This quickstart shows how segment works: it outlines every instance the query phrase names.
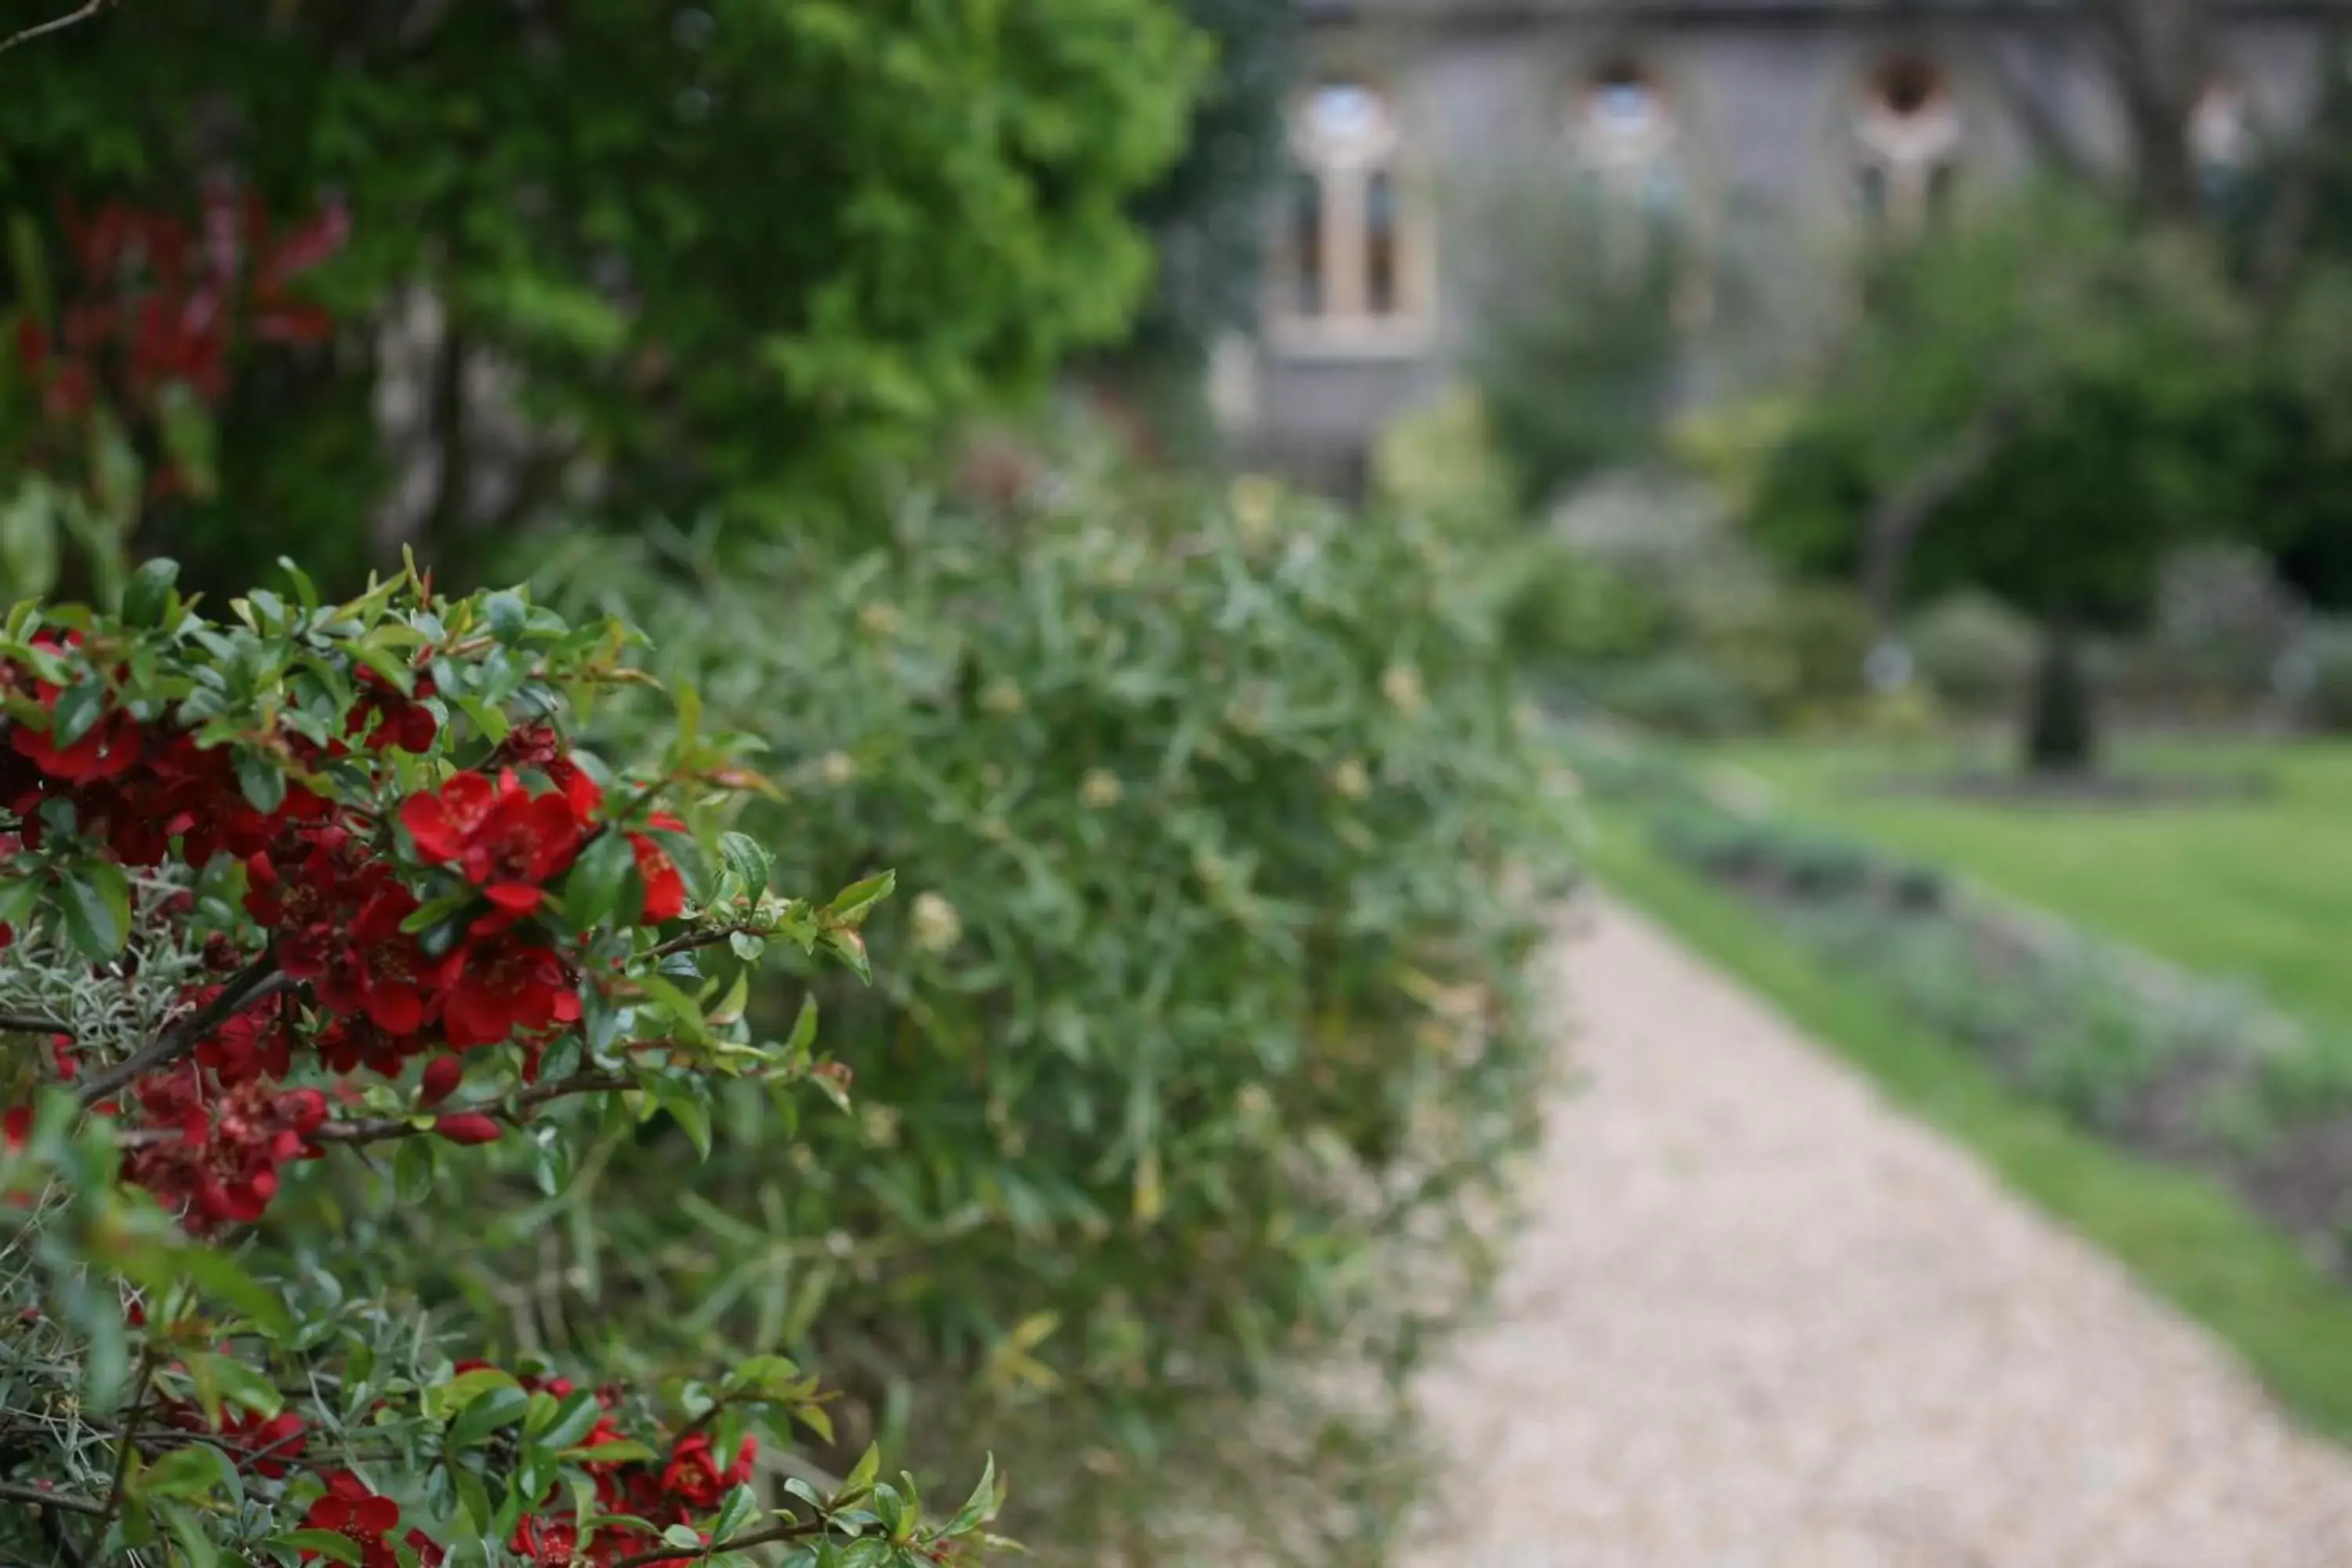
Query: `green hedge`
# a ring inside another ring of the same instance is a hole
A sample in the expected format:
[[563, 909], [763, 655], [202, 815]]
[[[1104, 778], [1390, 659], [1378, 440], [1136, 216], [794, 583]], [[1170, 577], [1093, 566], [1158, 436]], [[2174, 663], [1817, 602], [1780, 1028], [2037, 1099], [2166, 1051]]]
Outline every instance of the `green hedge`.
[[[911, 503], [853, 561], [803, 542], [709, 554], [686, 542], [583, 546], [539, 574], [568, 596], [620, 606], [663, 634], [667, 670], [700, 689], [706, 724], [752, 731], [772, 744], [782, 875], [895, 867], [904, 892], [875, 913], [873, 987], [809, 976], [834, 1048], [856, 1072], [857, 1115], [805, 1120], [790, 1144], [726, 1137], [698, 1174], [679, 1139], [613, 1155], [597, 1269], [630, 1276], [627, 1296], [593, 1306], [639, 1356], [719, 1341], [785, 1342], [845, 1389], [845, 1443], [898, 1420], [919, 1454], [986, 1435], [1012, 1458], [1033, 1536], [1074, 1544], [1110, 1529], [1177, 1552], [1191, 1515], [1231, 1519], [1279, 1490], [1278, 1450], [1299, 1456], [1301, 1489], [1248, 1534], [1307, 1560], [1348, 1560], [1394, 1515], [1361, 1415], [1484, 1270], [1505, 1159], [1529, 1142], [1551, 1053], [1530, 1016], [1525, 973], [1566, 841], [1556, 788], [1497, 658], [1492, 598], [1442, 531], [1395, 513], [1356, 517], [1252, 485], [1231, 498], [1061, 467], [1024, 502], [996, 512]], [[856, 1147], [856, 1179], [828, 1174]]]

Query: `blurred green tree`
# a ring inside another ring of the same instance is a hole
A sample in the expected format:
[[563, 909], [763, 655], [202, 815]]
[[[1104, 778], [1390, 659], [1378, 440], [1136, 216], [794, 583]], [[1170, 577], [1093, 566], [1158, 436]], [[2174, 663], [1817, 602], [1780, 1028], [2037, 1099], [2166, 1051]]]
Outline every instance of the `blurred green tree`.
[[1921, 246], [1877, 257], [1854, 324], [1769, 466], [1753, 502], [1752, 527], [1765, 547], [1800, 569], [1865, 580], [1885, 613], [1898, 597], [1979, 588], [2036, 618], [2043, 645], [2022, 751], [2035, 771], [2078, 772], [2095, 761], [2096, 739], [2082, 644], [2091, 629], [2127, 626], [2147, 613], [2166, 552], [2187, 539], [2263, 530], [2259, 477], [2277, 460], [2248, 313], [2228, 285], [2213, 248], [2184, 232], [2139, 229], [2105, 207], [2039, 195]]
[[1179, 151], [1207, 49], [1162, 0], [709, 0], [705, 3], [312, 0], [271, 5], [188, 0], [117, 8], [13, 58], [0, 110], [0, 204], [56, 247], [64, 202], [193, 208], [203, 179], [234, 177], [283, 212], [337, 196], [351, 215], [350, 244], [316, 275], [315, 295], [342, 325], [329, 343], [260, 356], [221, 411], [218, 497], [158, 521], [195, 576], [242, 574], [249, 558], [296, 543], [333, 574], [408, 541], [445, 560], [558, 505], [624, 518], [718, 508], [740, 520], [815, 519], [974, 406], [1036, 384], [1075, 346], [1118, 338], [1150, 278], [1150, 252], [1130, 204]]

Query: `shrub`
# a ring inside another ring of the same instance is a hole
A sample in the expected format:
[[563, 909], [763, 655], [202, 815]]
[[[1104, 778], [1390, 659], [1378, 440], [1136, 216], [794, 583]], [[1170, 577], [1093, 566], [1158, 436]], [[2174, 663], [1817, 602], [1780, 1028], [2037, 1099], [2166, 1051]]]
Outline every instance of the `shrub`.
[[1763, 727], [1763, 713], [1748, 690], [1717, 664], [1693, 652], [1671, 652], [1637, 663], [1599, 670], [1576, 683], [1580, 693], [1611, 714], [1664, 734], [1697, 738], [1718, 738], [1754, 732]]
[[[528, 1152], [547, 1191], [561, 1193], [583, 1145], [608, 1150], [656, 1111], [694, 1126], [726, 1089], [768, 1096], [838, 1072], [811, 1057], [805, 1027], [773, 1040], [747, 1026], [740, 1002], [760, 944], [866, 963], [858, 928], [889, 885], [871, 879], [822, 907], [770, 892], [765, 851], [718, 828], [741, 775], [732, 751], [698, 736], [688, 711], [643, 768], [617, 772], [569, 743], [557, 723], [631, 680], [617, 626], [571, 626], [514, 593], [434, 600], [412, 572], [339, 605], [290, 572], [292, 598], [257, 589], [210, 623], [179, 597], [170, 563], [152, 563], [128, 584], [120, 618], [21, 602], [0, 635], [0, 1555], [72, 1563], [734, 1563], [768, 1545], [807, 1568], [856, 1538], [858, 1560], [908, 1568], [976, 1555], [994, 1483], [947, 1524], [921, 1524], [912, 1491], [877, 1483], [872, 1464], [772, 1511], [751, 1485], [760, 1446], [828, 1428], [814, 1384], [777, 1355], [741, 1357], [714, 1380], [633, 1388], [577, 1386], [543, 1362], [454, 1340], [372, 1244], [392, 1215], [461, 1183], [477, 1223], [491, 1194], [470, 1182], [495, 1145]], [[475, 1232], [460, 1222], [439, 1230], [441, 1252], [464, 1252]]]
[[[339, 332], [237, 383], [224, 412], [218, 504], [171, 519], [173, 542], [209, 546], [199, 578], [241, 570], [260, 539], [342, 542], [355, 519], [396, 491], [381, 521], [447, 561], [563, 505], [632, 518], [649, 506], [702, 507], [809, 522], [866, 491], [872, 472], [994, 401], [1033, 391], [1073, 349], [1118, 340], [1150, 281], [1151, 250], [1129, 205], [1180, 153], [1207, 42], [1162, 0], [1028, 0], [1014, 5], [866, 0], [666, 7], [623, 0], [441, 6], [394, 15], [374, 0], [307, 0], [257, 19], [245, 4], [193, 0], [173, 6], [122, 6], [53, 39], [0, 101], [0, 203], [36, 241], [114, 200], [153, 201], [222, 179], [290, 215], [340, 192], [352, 240], [313, 279]], [[373, 398], [380, 386], [408, 395], [398, 449], [380, 440]]]
[[1964, 712], [1982, 716], [2007, 710], [2021, 701], [2032, 670], [2035, 632], [2029, 620], [1989, 596], [1964, 593], [1947, 596], [1921, 612], [1907, 626], [1905, 639], [1919, 677], [1941, 699]]
[[[1149, 1517], [1117, 1525], [1129, 1549], [1248, 1507], [1278, 1479], [1268, 1424], [1300, 1438], [1326, 1472], [1245, 1531], [1259, 1552], [1350, 1552], [1398, 1500], [1364, 1485], [1343, 1428], [1318, 1429], [1349, 1369], [1397, 1369], [1483, 1264], [1477, 1200], [1529, 1136], [1549, 1053], [1522, 986], [1564, 837], [1537, 750], [1519, 731], [1486, 601], [1443, 531], [1393, 511], [1354, 518], [1253, 482], [1224, 500], [1065, 468], [1001, 511], [910, 503], [847, 565], [804, 543], [730, 553], [586, 552], [556, 568], [577, 594], [641, 616], [717, 719], [768, 737], [793, 804], [782, 863], [792, 875], [897, 864], [916, 891], [877, 917], [877, 938], [918, 955], [867, 990], [815, 983], [868, 1105], [863, 1119], [813, 1121], [806, 1172], [744, 1157], [720, 1214], [679, 1210], [658, 1152], [626, 1176], [649, 1245], [692, 1230], [637, 1332], [783, 1339], [862, 1370], [845, 1422], [887, 1421], [897, 1390], [913, 1389], [935, 1436], [1011, 1405], [1045, 1454], [1025, 1533], [1074, 1545], [1140, 1498]], [[1237, 1483], [1211, 1496], [1192, 1483], [1220, 1459]], [[1232, 1397], [1275, 1385], [1291, 1392], [1240, 1412]]]

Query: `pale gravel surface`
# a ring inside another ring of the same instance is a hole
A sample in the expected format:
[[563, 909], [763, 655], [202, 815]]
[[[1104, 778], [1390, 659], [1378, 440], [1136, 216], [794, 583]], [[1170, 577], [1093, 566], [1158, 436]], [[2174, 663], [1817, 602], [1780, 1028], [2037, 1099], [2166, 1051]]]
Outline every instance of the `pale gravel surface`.
[[1494, 1321], [1468, 1337], [1423, 1394], [1466, 1509], [1414, 1568], [2352, 1568], [2352, 1458], [2293, 1429], [2216, 1343], [2137, 1288], [2115, 1264], [2012, 1196], [1961, 1152], [1904, 1118], [1772, 1013], [1629, 913], [1602, 905], [1579, 916], [1563, 952], [1572, 1052], [1585, 1085], [1559, 1104]]

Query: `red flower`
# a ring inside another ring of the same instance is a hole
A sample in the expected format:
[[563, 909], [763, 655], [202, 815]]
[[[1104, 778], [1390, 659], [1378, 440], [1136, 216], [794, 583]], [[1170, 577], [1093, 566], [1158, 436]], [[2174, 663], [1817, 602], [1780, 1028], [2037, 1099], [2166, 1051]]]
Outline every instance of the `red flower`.
[[225, 1087], [192, 1059], [140, 1079], [133, 1088], [143, 1132], [153, 1136], [133, 1149], [124, 1163], [124, 1175], [181, 1215], [184, 1228], [198, 1234], [226, 1223], [250, 1223], [261, 1217], [278, 1188], [278, 1168], [296, 1159], [316, 1157], [322, 1152], [310, 1141], [328, 1119], [326, 1097], [315, 1089], [277, 1094], [258, 1079]]
[[[214, 1429], [224, 1440], [221, 1446], [241, 1467], [268, 1479], [283, 1479], [305, 1451], [308, 1431], [300, 1417], [287, 1412], [267, 1419], [253, 1410], [232, 1408], [224, 1411], [220, 1424]], [[175, 1423], [197, 1430], [205, 1429], [201, 1412], [193, 1406], [177, 1406], [173, 1413]]]
[[138, 763], [144, 737], [127, 714], [117, 712], [102, 719], [71, 744], [61, 748], [53, 742], [52, 733], [18, 723], [12, 727], [9, 744], [49, 777], [67, 784], [88, 784], [121, 776]]
[[372, 668], [361, 665], [354, 672], [362, 690], [346, 721], [345, 733], [350, 736], [365, 736], [366, 746], [378, 751], [394, 747], [418, 754], [430, 749], [438, 732], [438, 720], [421, 700], [435, 695], [435, 685], [428, 676], [415, 679], [413, 695], [402, 694], [388, 679]]
[[676, 866], [658, 844], [647, 835], [632, 832], [628, 837], [645, 889], [642, 920], [647, 923], [657, 923], [677, 917], [684, 906], [683, 881]]
[[580, 844], [580, 829], [571, 804], [560, 792], [533, 796], [510, 772], [494, 784], [478, 773], [460, 773], [436, 793], [414, 795], [403, 805], [402, 817], [423, 857], [432, 862], [455, 864], [470, 883], [485, 889], [492, 902], [509, 913], [527, 913], [541, 903], [542, 884], [569, 865]]
[[[362, 1568], [398, 1568], [397, 1552], [384, 1537], [398, 1525], [402, 1511], [394, 1500], [376, 1494], [353, 1473], [344, 1469], [327, 1477], [328, 1490], [312, 1503], [304, 1519], [304, 1527], [342, 1534], [359, 1548]], [[302, 1553], [304, 1562], [315, 1560], [319, 1553], [306, 1549]]]
[[425, 1047], [420, 1037], [389, 1034], [362, 1016], [336, 1018], [319, 1035], [314, 1045], [321, 1063], [336, 1073], [351, 1073], [363, 1066], [388, 1079], [398, 1077], [407, 1060]]
[[408, 1036], [422, 1028], [433, 1016], [448, 962], [427, 957], [414, 936], [401, 930], [402, 922], [420, 906], [404, 888], [393, 887], [374, 896], [360, 912], [352, 928], [349, 947], [334, 960], [317, 983], [317, 994], [323, 1005], [341, 1013], [361, 1014], [389, 1035]]
[[660, 1478], [660, 1491], [696, 1512], [715, 1508], [730, 1489], [749, 1480], [757, 1451], [755, 1438], [744, 1436], [734, 1463], [722, 1472], [718, 1467], [709, 1434], [697, 1431], [678, 1439]]
[[562, 737], [550, 724], [539, 723], [515, 727], [493, 752], [490, 765], [504, 769], [520, 767], [537, 770], [561, 791], [572, 808], [577, 822], [584, 828], [593, 822], [602, 805], [603, 788], [572, 760]]
[[[196, 1047], [197, 1059], [213, 1071], [222, 1085], [234, 1085], [257, 1079], [283, 1079], [289, 1068], [289, 1037], [287, 1019], [281, 1015], [280, 998], [274, 995], [225, 1022], [215, 1036]], [[184, 999], [198, 1006], [218, 995], [220, 987], [205, 987], [192, 993]]]
[[29, 1139], [33, 1122], [33, 1110], [28, 1107], [16, 1107], [0, 1113], [0, 1144], [10, 1153], [21, 1152]]
[[527, 944], [508, 934], [476, 940], [457, 951], [460, 968], [444, 1000], [443, 1026], [448, 1044], [460, 1049], [505, 1042], [516, 1030], [542, 1031], [556, 1024], [575, 1022], [581, 1016], [579, 996], [561, 960], [549, 949]]

